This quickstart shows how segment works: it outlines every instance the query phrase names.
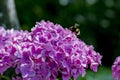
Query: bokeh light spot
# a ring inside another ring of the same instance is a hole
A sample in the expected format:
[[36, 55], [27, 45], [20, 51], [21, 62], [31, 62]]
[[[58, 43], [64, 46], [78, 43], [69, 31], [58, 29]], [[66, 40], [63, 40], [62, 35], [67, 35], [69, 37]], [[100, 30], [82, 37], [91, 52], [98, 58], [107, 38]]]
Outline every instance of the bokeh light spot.
[[110, 24], [110, 22], [108, 20], [104, 19], [100, 21], [100, 23], [101, 27], [106, 28], [108, 28]]
[[83, 15], [79, 14], [75, 16], [75, 21], [77, 21], [79, 23], [85, 23], [85, 17]]
[[98, 1], [96, 0], [86, 0], [86, 3], [89, 5], [93, 5]]
[[113, 10], [109, 9], [108, 8], [105, 12], [105, 15], [109, 18], [114, 18], [115, 16], [115, 12]]
[[112, 0], [105, 0], [105, 5], [108, 7], [113, 7], [114, 5], [114, 1]]
[[70, 0], [59, 0], [60, 5], [64, 6], [68, 5], [69, 1]]

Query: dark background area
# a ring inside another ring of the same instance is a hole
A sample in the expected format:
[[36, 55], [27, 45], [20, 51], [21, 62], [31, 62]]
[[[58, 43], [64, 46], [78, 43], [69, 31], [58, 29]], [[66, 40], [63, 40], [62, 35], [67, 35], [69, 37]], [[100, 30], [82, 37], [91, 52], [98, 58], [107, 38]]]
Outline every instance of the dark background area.
[[47, 20], [45, 21], [49, 20], [55, 23], [57, 23], [63, 26], [64, 27], [69, 27], [77, 23], [80, 25], [79, 28], [81, 32], [80, 36], [78, 37], [88, 44], [94, 46], [96, 51], [103, 55], [102, 64], [102, 65], [107, 66], [111, 66], [116, 57], [120, 55], [120, 0], [15, 0], [16, 8], [17, 12], [21, 27], [24, 30], [30, 30], [34, 26], [36, 21]]

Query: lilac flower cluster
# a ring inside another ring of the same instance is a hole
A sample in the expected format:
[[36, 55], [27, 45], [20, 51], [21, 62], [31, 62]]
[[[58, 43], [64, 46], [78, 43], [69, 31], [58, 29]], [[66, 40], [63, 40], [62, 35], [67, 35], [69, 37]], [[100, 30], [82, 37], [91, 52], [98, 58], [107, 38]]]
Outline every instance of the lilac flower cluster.
[[99, 53], [95, 52], [93, 46], [89, 46], [84, 43], [84, 42], [77, 38], [75, 34], [70, 31], [69, 29], [65, 29], [61, 26], [57, 24], [53, 24], [52, 22], [46, 21], [48, 22], [42, 21], [41, 22], [37, 22], [35, 26], [31, 30], [31, 32], [24, 31], [10, 30], [5, 30], [5, 29], [1, 27], [0, 30], [0, 74], [2, 75], [7, 69], [11, 67], [15, 68], [16, 74], [22, 73], [21, 74], [21, 78], [19, 77], [16, 78], [18, 79], [13, 78], [13, 80], [55, 80], [59, 77], [60, 77], [64, 80], [68, 80], [72, 77], [76, 80], [77, 78], [80, 74], [84, 77], [86, 73], [86, 69], [90, 67], [90, 69], [96, 72], [98, 67], [101, 63], [101, 59], [102, 57]]
[[112, 77], [116, 80], [120, 80], [120, 56], [118, 57], [117, 57], [112, 67]]

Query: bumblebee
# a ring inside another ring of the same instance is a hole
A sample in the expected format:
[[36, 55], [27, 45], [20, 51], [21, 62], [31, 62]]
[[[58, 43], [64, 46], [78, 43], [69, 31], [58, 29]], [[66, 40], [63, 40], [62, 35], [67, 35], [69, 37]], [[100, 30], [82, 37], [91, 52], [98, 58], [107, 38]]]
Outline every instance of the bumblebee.
[[76, 36], [79, 36], [80, 35], [80, 31], [78, 27], [79, 27], [79, 24], [75, 24], [74, 26], [69, 27], [70, 30], [74, 33], [75, 33]]

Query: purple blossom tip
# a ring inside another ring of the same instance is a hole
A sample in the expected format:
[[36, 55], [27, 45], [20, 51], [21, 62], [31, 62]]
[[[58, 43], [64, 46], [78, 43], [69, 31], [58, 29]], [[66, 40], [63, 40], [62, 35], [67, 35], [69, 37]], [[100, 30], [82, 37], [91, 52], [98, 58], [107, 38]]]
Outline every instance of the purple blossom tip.
[[120, 78], [120, 56], [118, 56], [112, 66], [112, 76], [115, 80], [119, 80]]

